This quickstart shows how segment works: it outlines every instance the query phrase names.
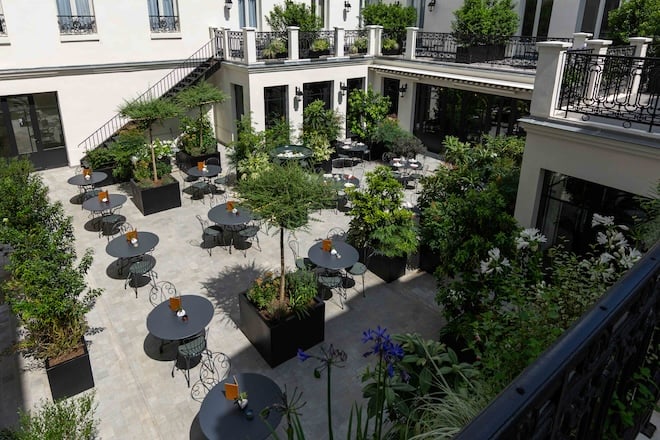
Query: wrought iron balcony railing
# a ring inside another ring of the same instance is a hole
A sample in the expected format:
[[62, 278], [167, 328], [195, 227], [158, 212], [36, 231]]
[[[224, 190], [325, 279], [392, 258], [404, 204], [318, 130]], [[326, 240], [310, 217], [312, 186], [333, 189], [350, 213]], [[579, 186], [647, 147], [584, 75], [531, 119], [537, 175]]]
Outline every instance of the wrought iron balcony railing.
[[244, 46], [243, 31], [228, 31], [228, 38], [229, 54], [224, 54], [228, 59], [241, 60], [244, 58]]
[[[604, 423], [614, 395], [625, 405], [635, 389], [635, 375], [644, 364], [648, 348], [657, 349], [660, 320], [660, 244], [657, 244], [629, 273], [611, 288], [594, 307], [561, 336], [559, 340], [526, 369], [454, 438], [458, 440], [491, 439], [603, 439]], [[619, 415], [609, 419], [617, 438], [633, 440], [652, 414], [651, 410], [633, 416], [633, 426], [626, 427]], [[649, 376], [652, 383], [658, 384], [660, 379], [660, 365], [657, 361], [645, 366], [650, 370]], [[650, 403], [657, 402], [658, 386], [651, 390]]]
[[366, 30], [346, 30], [344, 34], [344, 53], [350, 55], [365, 53], [367, 52], [368, 40], [368, 35]]
[[257, 60], [277, 58], [286, 58], [288, 51], [288, 32], [256, 32], [256, 40]]
[[58, 15], [58, 23], [61, 35], [95, 34], [97, 32], [96, 25], [95, 16], [91, 15]]
[[165, 33], [178, 32], [180, 31], [179, 24], [179, 17], [175, 15], [170, 16], [154, 15], [149, 15], [150, 26], [151, 32], [156, 33]]
[[0, 35], [5, 36], [7, 35], [5, 19], [4, 14], [0, 14]]
[[620, 120], [625, 128], [630, 128], [634, 122], [648, 127], [648, 131], [652, 132], [654, 127], [658, 127], [660, 118], [660, 58], [644, 58], [586, 53], [582, 51], [569, 51], [566, 55], [562, 77], [562, 82], [556, 109], [564, 112], [566, 117], [570, 112], [582, 114], [582, 120], [589, 120], [592, 116]]
[[[319, 52], [329, 54], [334, 54], [335, 49], [334, 32], [332, 31], [317, 31], [313, 32], [299, 32], [299, 54], [300, 58], [308, 58], [315, 55], [315, 52]], [[327, 47], [321, 47], [320, 42], [323, 41], [327, 43]]]

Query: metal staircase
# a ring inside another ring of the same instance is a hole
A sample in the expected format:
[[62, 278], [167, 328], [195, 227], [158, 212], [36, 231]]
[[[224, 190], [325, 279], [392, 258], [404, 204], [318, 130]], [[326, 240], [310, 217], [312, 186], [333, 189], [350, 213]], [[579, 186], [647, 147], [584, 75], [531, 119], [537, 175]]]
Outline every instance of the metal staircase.
[[[221, 40], [221, 34], [218, 34], [188, 58], [180, 64], [136, 99], [145, 101], [158, 97], [171, 97], [183, 89], [207, 78], [219, 69], [223, 54], [223, 46]], [[83, 148], [87, 151], [103, 145], [112, 140], [118, 131], [131, 122], [130, 118], [125, 118], [118, 113], [88, 137], [79, 143], [78, 147]]]

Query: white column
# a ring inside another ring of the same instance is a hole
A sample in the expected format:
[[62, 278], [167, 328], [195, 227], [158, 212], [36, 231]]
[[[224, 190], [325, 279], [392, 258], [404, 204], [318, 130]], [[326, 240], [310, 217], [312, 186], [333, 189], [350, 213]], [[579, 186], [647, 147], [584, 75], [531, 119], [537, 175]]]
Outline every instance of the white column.
[[583, 32], [573, 33], [573, 44], [572, 49], [584, 49], [586, 46], [586, 41], [594, 35], [590, 33], [587, 33]]
[[634, 57], [646, 57], [647, 50], [648, 48], [648, 44], [654, 40], [652, 38], [642, 37], [630, 37], [629, 39], [630, 45], [635, 47]]
[[593, 55], [599, 55], [595, 60], [597, 68], [590, 68], [588, 73], [589, 75], [587, 85], [586, 95], [585, 98], [589, 100], [597, 100], [604, 67], [604, 59], [600, 55], [606, 55], [608, 46], [612, 45], [612, 40], [606, 40], [596, 39], [586, 41], [586, 48], [591, 50]]
[[571, 45], [571, 43], [550, 41], [537, 43], [538, 57], [535, 81], [530, 110], [531, 116], [548, 117], [553, 114], [556, 101], [561, 84], [560, 79], [563, 66], [565, 52]]
[[335, 27], [334, 38], [335, 47], [334, 54], [335, 57], [344, 57], [344, 50], [345, 32], [344, 28], [340, 27]]
[[409, 60], [414, 60], [416, 51], [416, 42], [417, 34], [420, 28], [414, 27], [407, 27], [406, 30], [407, 35], [406, 36], [406, 48], [404, 56], [404, 59]]
[[287, 27], [288, 37], [288, 60], [299, 60], [299, 27], [292, 26]]
[[[630, 45], [635, 47], [634, 57], [645, 58], [647, 53], [648, 45], [652, 40], [652, 38], [642, 37], [629, 37]], [[642, 68], [636, 68], [632, 74], [632, 81], [630, 94], [628, 98], [630, 104], [632, 105], [636, 104], [642, 72]], [[637, 67], [642, 67], [642, 62], [635, 61]]]
[[256, 42], [256, 28], [247, 27], [243, 29], [244, 51], [244, 58], [243, 60], [247, 65], [256, 63], [257, 59]]
[[374, 56], [380, 55], [381, 53], [382, 42], [381, 41], [382, 31], [383, 27], [378, 25], [369, 25], [365, 27], [368, 31], [368, 44], [367, 55]]
[[229, 34], [229, 29], [225, 28], [221, 28], [220, 31], [222, 35], [222, 45], [223, 55], [224, 59], [231, 59], [231, 54], [230, 50], [229, 37], [228, 32]]

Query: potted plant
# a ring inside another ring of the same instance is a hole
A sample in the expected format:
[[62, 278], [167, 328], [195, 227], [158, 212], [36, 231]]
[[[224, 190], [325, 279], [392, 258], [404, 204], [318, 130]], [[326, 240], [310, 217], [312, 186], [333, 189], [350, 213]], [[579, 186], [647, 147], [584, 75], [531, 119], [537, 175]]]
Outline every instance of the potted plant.
[[309, 54], [309, 58], [317, 58], [321, 56], [330, 54], [330, 43], [328, 39], [322, 38], [314, 39], [310, 45]]
[[463, 6], [454, 12], [455, 19], [452, 23], [452, 32], [457, 44], [456, 61], [463, 63], [485, 62], [504, 58], [506, 43], [516, 30], [518, 25], [518, 17], [511, 0], [464, 0]]
[[[135, 156], [135, 165], [133, 178], [130, 182], [133, 193], [133, 201], [141, 212], [146, 215], [181, 206], [181, 200], [179, 182], [170, 175], [171, 167], [168, 163], [171, 152], [171, 145], [160, 141], [154, 142], [152, 132], [152, 126], [157, 121], [179, 116], [180, 108], [171, 100], [160, 98], [145, 101], [137, 100], [124, 104], [120, 109], [121, 114], [134, 120], [142, 130], [148, 130], [149, 136], [149, 143], [139, 156]], [[148, 173], [145, 168], [149, 168]]]
[[96, 185], [100, 187], [110, 185], [116, 183], [113, 177], [113, 171], [115, 163], [115, 158], [112, 149], [108, 146], [102, 145], [94, 149], [87, 151], [85, 155], [81, 160], [81, 166], [91, 169], [95, 171], [104, 172], [107, 176], [107, 178]]
[[399, 157], [413, 158], [417, 155], [426, 151], [424, 144], [414, 135], [400, 127], [396, 118], [387, 117], [378, 123], [373, 136], [373, 141], [383, 145], [384, 149]]
[[331, 172], [332, 164], [330, 160], [333, 150], [331, 147], [337, 139], [341, 130], [341, 120], [339, 114], [331, 109], [325, 109], [325, 103], [321, 100], [316, 100], [308, 105], [303, 111], [303, 119], [301, 140], [302, 144], [312, 149], [314, 164], [328, 172]]
[[393, 38], [384, 38], [382, 41], [382, 55], [397, 55], [401, 53], [400, 44]]
[[176, 156], [178, 165], [184, 172], [198, 163], [212, 157], [217, 158], [220, 162], [220, 154], [217, 148], [217, 140], [212, 129], [211, 122], [204, 110], [209, 106], [216, 103], [221, 103], [226, 100], [226, 96], [221, 90], [203, 81], [195, 85], [182, 90], [175, 97], [175, 102], [183, 109], [195, 109], [197, 113], [194, 118], [185, 117], [181, 118], [181, 134], [178, 139], [177, 146], [179, 150]]
[[263, 49], [262, 54], [263, 58], [270, 59], [282, 58], [286, 58], [288, 50], [286, 41], [281, 38], [276, 38], [271, 40], [269, 44]]
[[416, 251], [418, 244], [416, 230], [413, 220], [412, 211], [402, 208], [403, 192], [403, 187], [395, 177], [389, 167], [379, 166], [373, 171], [366, 174], [366, 188], [359, 191], [348, 189], [348, 197], [352, 204], [351, 213], [352, 218], [349, 224], [348, 239], [357, 249], [361, 250], [361, 259], [372, 272], [387, 282], [393, 281], [404, 274], [408, 255]]
[[365, 25], [379, 25], [383, 27], [384, 36], [382, 50], [383, 55], [395, 54], [399, 54], [406, 35], [406, 27], [415, 26], [417, 19], [417, 12], [414, 6], [401, 6], [398, 2], [393, 4], [378, 2], [370, 3], [361, 10], [361, 15]]
[[271, 227], [279, 228], [280, 248], [279, 276], [269, 274], [257, 280], [249, 292], [239, 294], [241, 321], [239, 327], [269, 364], [274, 366], [296, 355], [297, 348], [308, 348], [324, 339], [324, 303], [316, 299], [317, 287], [313, 275], [303, 272], [288, 273], [285, 264], [285, 230], [294, 231], [307, 225], [310, 219], [310, 213], [324, 207], [335, 195], [331, 187], [324, 184], [320, 176], [309, 172], [295, 164], [280, 165], [272, 164], [270, 168], [253, 177], [246, 177], [239, 182], [238, 192], [243, 201]]
[[26, 161], [13, 161], [8, 164], [4, 161], [0, 166], [0, 217], [4, 218], [0, 226], [0, 242], [11, 245], [10, 263], [5, 267], [9, 273], [1, 288], [6, 294], [8, 303], [22, 324], [24, 332], [21, 340], [16, 347], [26, 355], [44, 361], [53, 399], [68, 397], [95, 386], [84, 336], [88, 327], [85, 316], [92, 308], [101, 290], [88, 288], [85, 278], [92, 263], [92, 251], [87, 249], [79, 260], [76, 252], [73, 227], [70, 218], [65, 215], [61, 203], [53, 203], [49, 200], [46, 187], [39, 176], [31, 172], [31, 168]]
[[366, 53], [368, 45], [368, 38], [365, 36], [358, 36], [354, 41], [349, 47], [349, 54], [353, 54]]
[[380, 156], [385, 150], [374, 143], [374, 134], [379, 123], [385, 118], [389, 111], [390, 107], [390, 98], [375, 92], [374, 92], [370, 85], [366, 91], [358, 89], [352, 90], [348, 98], [347, 113], [347, 122], [350, 132], [361, 141], [370, 144], [372, 155]]

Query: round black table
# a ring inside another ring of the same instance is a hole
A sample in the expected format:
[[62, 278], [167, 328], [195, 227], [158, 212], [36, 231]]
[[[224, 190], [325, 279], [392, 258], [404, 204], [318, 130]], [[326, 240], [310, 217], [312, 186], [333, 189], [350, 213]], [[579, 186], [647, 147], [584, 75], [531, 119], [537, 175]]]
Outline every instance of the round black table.
[[156, 234], [149, 232], [138, 231], [137, 236], [138, 242], [138, 246], [135, 246], [126, 240], [125, 235], [120, 235], [109, 242], [106, 247], [106, 253], [115, 258], [123, 259], [136, 257], [142, 255], [155, 248], [159, 241], [159, 238]]
[[271, 155], [274, 159], [283, 160], [303, 160], [308, 158], [313, 155], [313, 151], [309, 148], [304, 146], [298, 145], [289, 145], [287, 146], [278, 147], [272, 150]]
[[412, 170], [421, 169], [422, 167], [421, 163], [414, 159], [400, 159], [396, 158], [390, 161], [389, 165], [395, 169], [402, 170]]
[[85, 176], [81, 174], [76, 175], [68, 179], [67, 181], [69, 184], [81, 187], [92, 186], [106, 179], [107, 178], [107, 174], [103, 172], [93, 171], [89, 179], [85, 179]]
[[360, 181], [357, 177], [347, 174], [324, 174], [323, 177], [325, 181], [330, 183], [334, 185], [339, 189], [349, 187], [360, 187]]
[[210, 165], [206, 165], [206, 171], [200, 169], [196, 166], [192, 167], [188, 169], [187, 174], [191, 176], [205, 178], [209, 178], [216, 177], [222, 170], [220, 166], [216, 165], [208, 164]]
[[227, 210], [226, 203], [218, 205], [208, 211], [208, 218], [213, 222], [219, 225], [230, 226], [235, 226], [245, 224], [253, 219], [252, 213], [246, 206], [242, 206], [235, 202], [234, 207], [239, 212], [235, 213]]
[[214, 313], [214, 309], [213, 305], [207, 298], [197, 295], [181, 295], [181, 306], [185, 311], [188, 317], [188, 321], [183, 321], [177, 314], [170, 309], [169, 300], [163, 302], [155, 307], [147, 316], [146, 325], [150, 334], [162, 340], [169, 341], [176, 341], [185, 339], [196, 335], [203, 331], [210, 322]]
[[202, 432], [210, 440], [219, 440], [223, 439], [232, 440], [238, 439], [261, 440], [267, 438], [271, 433], [271, 426], [274, 430], [280, 423], [282, 415], [279, 411], [271, 410], [265, 421], [261, 419], [260, 414], [261, 410], [276, 403], [282, 403], [282, 392], [278, 385], [272, 380], [264, 375], [252, 373], [242, 373], [235, 376], [238, 383], [240, 392], [247, 392], [248, 405], [246, 409], [252, 409], [254, 416], [252, 420], [247, 419], [244, 412], [231, 400], [226, 399], [224, 393], [224, 382], [233, 383], [235, 378], [231, 377], [213, 387], [208, 393], [201, 405], [199, 412], [199, 421]]
[[84, 201], [82, 205], [83, 209], [96, 213], [99, 212], [109, 212], [118, 207], [124, 204], [127, 200], [127, 196], [120, 194], [108, 194], [108, 202], [103, 202], [96, 197], [92, 197]]
[[[354, 247], [343, 241], [339, 240], [332, 240], [332, 248], [337, 251], [337, 255], [335, 255], [328, 251], [324, 251], [322, 248], [322, 242], [319, 242], [311, 246], [308, 252], [308, 257], [312, 263], [320, 267], [332, 270], [338, 270], [347, 268], [352, 266], [358, 261], [359, 257], [358, 251]], [[338, 258], [338, 254], [342, 258]]]

